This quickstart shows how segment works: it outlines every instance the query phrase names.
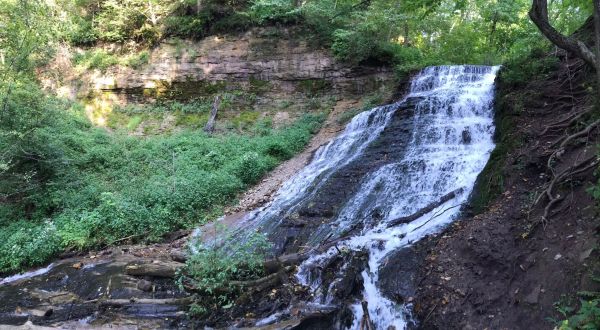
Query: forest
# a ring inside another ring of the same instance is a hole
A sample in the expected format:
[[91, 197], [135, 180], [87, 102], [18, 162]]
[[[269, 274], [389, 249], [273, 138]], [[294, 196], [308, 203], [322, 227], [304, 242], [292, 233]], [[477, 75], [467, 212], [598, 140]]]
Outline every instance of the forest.
[[[189, 231], [218, 219], [239, 202], [242, 194], [261, 182], [277, 166], [303, 152], [321, 129], [327, 129], [332, 111], [341, 98], [328, 93], [332, 83], [314, 79], [298, 83], [303, 104], [291, 97], [274, 110], [277, 97], [265, 98], [276, 87], [269, 77], [255, 76], [236, 88], [227, 81], [193, 86], [199, 94], [184, 98], [167, 96], [175, 84], [153, 89], [152, 100], [113, 106], [108, 117], [91, 117], [89, 107], [113, 90], [118, 97], [130, 91], [117, 83], [68, 98], [55, 86], [68, 86], [63, 74], [53, 66], [65, 60], [74, 73], [70, 83], [81, 87], [85, 77], [106, 77], [116, 72], [149, 72], [161, 63], [156, 54], [164, 47], [174, 50], [176, 60], [205, 56], [210, 49], [193, 49], [207, 40], [232, 38], [241, 44], [251, 31], [264, 31], [260, 38], [291, 39], [289, 48], [298, 43], [327, 54], [343, 68], [386, 68], [393, 86], [400, 86], [425, 67], [453, 65], [502, 66], [501, 75], [505, 85], [523, 89], [529, 81], [550, 75], [559, 65], [558, 57], [547, 56], [564, 50], [589, 64], [590, 72], [600, 68], [598, 47], [586, 46], [577, 33], [584, 24], [590, 24], [597, 1], [577, 0], [319, 0], [0, 0], [0, 229], [0, 274], [14, 274], [47, 264], [60, 256], [78, 255], [126, 244], [148, 245], [163, 242], [169, 234], [180, 230]], [[190, 315], [201, 318], [217, 309], [229, 311], [239, 295], [228, 289], [226, 294], [217, 293], [231, 282], [253, 280], [266, 275], [260, 266], [271, 244], [260, 235], [249, 240], [260, 248], [241, 245], [229, 248], [230, 256], [220, 258], [214, 250], [203, 250], [187, 259], [186, 274], [178, 279], [182, 288], [194, 287], [199, 298], [192, 306]], [[592, 328], [600, 324], [599, 299], [595, 297], [578, 315], [574, 309], [563, 312], [563, 328]], [[380, 91], [352, 95], [361, 100], [337, 119], [337, 125], [344, 125], [355, 115], [392, 100], [388, 94]], [[219, 109], [217, 130], [203, 130], [214, 107]], [[597, 85], [587, 80], [586, 93], [598, 98]], [[272, 49], [262, 48], [255, 51], [268, 63]], [[287, 111], [292, 118], [281, 124], [274, 114]], [[236, 52], [235, 48], [216, 54], [216, 61]], [[590, 196], [600, 197], [598, 186], [590, 187]], [[598, 116], [596, 109], [586, 116], [588, 123]], [[499, 143], [506, 150], [518, 146]], [[487, 194], [495, 180], [490, 177]], [[174, 118], [172, 128], [166, 118]], [[596, 127], [586, 127], [588, 135]], [[555, 202], [550, 189], [550, 203]]]

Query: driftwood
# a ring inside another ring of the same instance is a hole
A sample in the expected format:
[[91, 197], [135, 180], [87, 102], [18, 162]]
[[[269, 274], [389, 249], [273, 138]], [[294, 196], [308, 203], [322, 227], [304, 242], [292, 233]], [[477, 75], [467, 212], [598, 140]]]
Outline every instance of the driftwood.
[[[285, 267], [297, 264], [305, 260], [309, 257], [309, 252], [305, 253], [295, 253], [284, 255], [271, 259], [265, 260], [263, 264], [265, 270], [267, 274], [271, 274], [276, 272]], [[188, 260], [188, 256], [185, 252], [178, 250], [173, 250], [170, 254], [171, 259], [177, 262], [184, 263]]]
[[158, 299], [137, 299], [134, 298], [130, 299], [117, 299], [95, 300], [91, 300], [86, 303], [98, 303], [102, 306], [109, 306], [118, 307], [130, 305], [135, 304], [163, 305], [188, 305], [192, 302], [192, 298], [180, 298]]
[[173, 261], [177, 262], [184, 263], [187, 261], [188, 257], [186, 253], [182, 251], [178, 250], [174, 250], [170, 252], [170, 256]]
[[159, 263], [152, 263], [146, 264], [132, 265], [126, 266], [125, 271], [126, 275], [139, 276], [146, 276], [168, 278], [174, 278], [177, 272], [184, 264], [176, 262], [163, 262]]
[[[285, 273], [291, 271], [292, 267], [289, 266], [282, 269], [278, 272], [269, 275], [255, 280], [243, 281], [232, 281], [228, 282], [227, 286], [214, 289], [213, 292], [220, 293], [228, 293], [238, 289], [246, 289], [254, 291], [259, 292], [272, 287], [276, 286], [280, 284]], [[190, 292], [202, 293], [206, 292], [204, 290], [188, 283], [184, 283], [185, 289]]]
[[399, 218], [393, 220], [388, 223], [388, 228], [403, 224], [409, 223], [421, 217], [454, 198], [459, 194], [463, 192], [464, 188], [460, 188], [453, 191], [443, 196], [438, 200], [417, 211], [417, 212], [411, 215]]
[[375, 330], [374, 324], [373, 323], [370, 317], [368, 309], [368, 302], [364, 299], [361, 303], [362, 308], [363, 312], [363, 316], [361, 321], [360, 324], [360, 330]]
[[215, 128], [216, 118], [217, 114], [220, 104], [220, 96], [216, 95], [218, 96], [215, 96], [210, 115], [209, 119], [205, 126], [203, 130], [208, 133], [213, 133]]

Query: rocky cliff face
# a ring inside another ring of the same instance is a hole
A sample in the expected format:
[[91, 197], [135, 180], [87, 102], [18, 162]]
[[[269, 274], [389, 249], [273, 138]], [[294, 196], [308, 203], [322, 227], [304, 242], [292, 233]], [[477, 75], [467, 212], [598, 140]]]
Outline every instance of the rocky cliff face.
[[254, 106], [272, 106], [284, 102], [306, 104], [316, 97], [345, 98], [358, 96], [375, 91], [393, 81], [391, 68], [367, 66], [352, 67], [336, 61], [328, 50], [311, 47], [308, 38], [294, 29], [256, 28], [242, 34], [209, 37], [199, 41], [168, 40], [151, 50], [149, 62], [138, 69], [118, 66], [110, 68], [105, 72], [87, 70], [78, 75], [71, 61], [73, 50], [62, 50], [56, 61], [43, 75], [43, 82], [46, 87], [71, 98], [98, 98], [122, 104], [131, 102], [142, 103], [161, 98], [184, 100], [211, 95], [219, 91], [232, 91], [239, 90], [250, 91], [258, 96]]

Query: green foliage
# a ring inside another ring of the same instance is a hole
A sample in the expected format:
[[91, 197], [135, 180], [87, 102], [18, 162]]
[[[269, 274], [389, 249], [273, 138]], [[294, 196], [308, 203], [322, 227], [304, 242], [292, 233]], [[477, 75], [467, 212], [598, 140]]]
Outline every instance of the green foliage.
[[297, 21], [300, 17], [300, 11], [294, 7], [291, 0], [253, 0], [249, 10], [251, 17], [255, 19], [259, 24], [263, 24], [267, 22], [275, 22], [288, 23]]
[[572, 308], [564, 309], [559, 309], [559, 311], [566, 319], [560, 322], [558, 328], [561, 330], [596, 329], [600, 329], [600, 299], [595, 299], [591, 300], [581, 300], [581, 306], [577, 312], [573, 315], [569, 316], [573, 310]]
[[[393, 0], [322, 0], [318, 1], [268, 0], [205, 0], [201, 3], [190, 0], [125, 0], [103, 0], [98, 2], [89, 0], [73, 0], [73, 6], [64, 9], [69, 13], [70, 24], [65, 37], [73, 43], [88, 45], [97, 41], [120, 42], [134, 41], [151, 45], [167, 37], [201, 38], [213, 33], [229, 33], [246, 30], [254, 26], [299, 24], [310, 44], [329, 47], [338, 58], [353, 64], [375, 62], [395, 64], [402, 73], [431, 64], [498, 64], [504, 61], [522, 57], [545, 42], [534, 25], [528, 20], [527, 13], [531, 3], [527, 0], [504, 1], [496, 0], [426, 0], [398, 2]], [[552, 1], [548, 10], [555, 26], [563, 33], [572, 33], [591, 13], [591, 3], [582, 0]]]
[[102, 49], [95, 49], [93, 50], [87, 51], [80, 53], [75, 54], [73, 58], [73, 63], [84, 70], [97, 69], [104, 71], [108, 68], [115, 65], [119, 64], [119, 58], [116, 56]]
[[324, 79], [307, 79], [305, 80], [301, 80], [298, 84], [298, 91], [303, 93], [310, 97], [314, 97], [320, 95], [331, 87], [331, 82]]
[[56, 235], [56, 230], [52, 223], [43, 223], [43, 225], [36, 225], [26, 221], [19, 221], [14, 223], [4, 224], [0, 232], [0, 249], [2, 252], [0, 255], [0, 271], [14, 270], [39, 264], [46, 261], [60, 250], [60, 243]]
[[135, 69], [139, 68], [144, 65], [148, 63], [150, 58], [150, 54], [147, 50], [134, 54], [132, 54], [125, 58], [125, 60], [124, 64]]
[[[44, 112], [55, 113], [56, 118], [32, 132], [32, 142], [19, 144], [27, 154], [36, 155], [8, 165], [9, 169], [0, 175], [0, 196], [4, 199], [0, 233], [0, 256], [0, 272], [12, 271], [44, 261], [63, 249], [83, 249], [108, 245], [125, 237], [154, 241], [170, 231], [203, 223], [217, 216], [223, 207], [233, 202], [238, 193], [259, 179], [281, 161], [302, 150], [323, 116], [306, 116], [291, 126], [278, 130], [267, 129], [256, 135], [241, 135], [209, 136], [200, 131], [186, 131], [169, 136], [157, 136], [141, 140], [121, 134], [108, 135], [105, 131], [93, 128], [77, 118], [80, 114], [48, 111], [61, 105], [33, 96], [25, 106], [30, 106], [32, 100], [40, 100], [40, 107]], [[195, 113], [185, 105], [174, 103], [169, 105], [180, 111]], [[15, 188], [25, 184], [28, 188], [14, 196]], [[134, 116], [130, 123], [132, 130], [139, 120]], [[8, 205], [5, 196], [12, 196]], [[14, 100], [26, 100], [22, 97]]]
[[147, 51], [142, 51], [138, 53], [130, 54], [125, 56], [112, 53], [103, 49], [92, 49], [75, 54], [73, 58], [73, 63], [81, 70], [86, 70], [99, 69], [100, 71], [104, 71], [110, 67], [118, 65], [128, 66], [134, 68], [138, 68], [148, 63], [151, 54]]
[[196, 303], [191, 307], [190, 312], [193, 316], [203, 316], [208, 310], [213, 311], [219, 308], [229, 308], [233, 300], [239, 293], [239, 288], [232, 286], [232, 281], [246, 281], [259, 278], [264, 272], [263, 264], [267, 250], [272, 246], [263, 234], [253, 233], [244, 238], [222, 235], [223, 239], [229, 243], [224, 247], [218, 247], [214, 244], [205, 244], [197, 243], [191, 256], [187, 263], [178, 282], [194, 288], [202, 294], [196, 299]]
[[533, 49], [529, 55], [512, 59], [505, 64], [505, 69], [502, 70], [501, 75], [502, 79], [506, 84], [515, 88], [522, 88], [530, 81], [536, 77], [550, 73], [557, 69], [559, 65], [559, 61], [557, 57], [548, 55], [547, 48], [541, 48]]

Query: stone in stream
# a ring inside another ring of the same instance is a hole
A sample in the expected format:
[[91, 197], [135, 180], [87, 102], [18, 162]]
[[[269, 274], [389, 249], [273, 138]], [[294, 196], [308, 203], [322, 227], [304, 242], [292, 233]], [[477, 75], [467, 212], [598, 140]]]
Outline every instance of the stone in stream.
[[142, 279], [143, 280], [139, 280], [137, 284], [137, 288], [140, 290], [147, 292], [153, 291], [153, 287], [152, 282]]

